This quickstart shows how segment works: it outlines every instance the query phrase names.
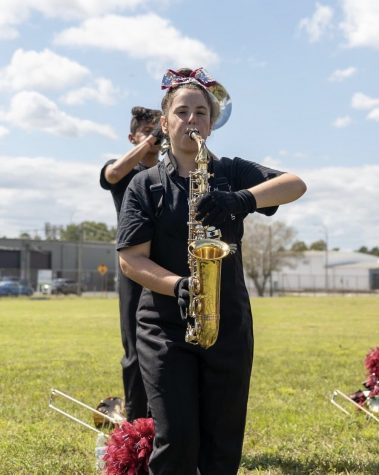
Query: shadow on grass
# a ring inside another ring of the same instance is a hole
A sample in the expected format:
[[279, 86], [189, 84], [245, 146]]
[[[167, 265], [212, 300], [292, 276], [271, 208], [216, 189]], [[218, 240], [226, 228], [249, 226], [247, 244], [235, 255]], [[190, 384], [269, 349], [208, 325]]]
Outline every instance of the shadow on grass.
[[243, 456], [241, 462], [241, 466], [249, 470], [257, 469], [262, 470], [280, 468], [283, 474], [292, 475], [308, 475], [332, 473], [363, 473], [366, 475], [379, 475], [379, 463], [362, 463], [346, 462], [342, 461], [338, 462], [331, 462], [316, 460], [303, 461], [271, 455], [258, 455], [256, 456]]

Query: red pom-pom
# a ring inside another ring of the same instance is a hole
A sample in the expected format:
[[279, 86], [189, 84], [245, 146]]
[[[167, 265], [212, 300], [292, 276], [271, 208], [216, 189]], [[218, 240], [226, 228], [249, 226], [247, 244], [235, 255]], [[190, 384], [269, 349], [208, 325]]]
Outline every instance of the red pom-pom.
[[369, 395], [369, 397], [375, 397], [379, 396], [379, 383], [377, 383], [372, 389]]
[[365, 359], [365, 366], [369, 373], [370, 374], [374, 373], [375, 374], [379, 377], [379, 347], [370, 350]]
[[365, 383], [365, 386], [369, 389], [373, 390], [375, 385], [379, 382], [379, 347], [375, 348], [370, 350], [365, 359], [365, 366], [367, 370], [367, 374], [368, 378]]
[[115, 429], [111, 434], [107, 443], [106, 452], [104, 456], [106, 475], [148, 475], [148, 464], [154, 437], [154, 424], [152, 418], [142, 419], [137, 419], [131, 423], [123, 422], [120, 427]]

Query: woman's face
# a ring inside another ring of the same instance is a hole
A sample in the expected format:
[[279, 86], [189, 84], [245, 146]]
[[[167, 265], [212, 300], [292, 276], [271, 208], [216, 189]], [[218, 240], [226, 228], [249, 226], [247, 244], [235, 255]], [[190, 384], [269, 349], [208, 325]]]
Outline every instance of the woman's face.
[[173, 154], [176, 155], [180, 152], [188, 153], [191, 152], [196, 152], [198, 148], [196, 142], [192, 140], [186, 132], [190, 128], [196, 128], [205, 140], [211, 133], [210, 107], [202, 92], [198, 89], [188, 88], [182, 87], [175, 92], [168, 110], [167, 115], [161, 118], [162, 131], [169, 136]]

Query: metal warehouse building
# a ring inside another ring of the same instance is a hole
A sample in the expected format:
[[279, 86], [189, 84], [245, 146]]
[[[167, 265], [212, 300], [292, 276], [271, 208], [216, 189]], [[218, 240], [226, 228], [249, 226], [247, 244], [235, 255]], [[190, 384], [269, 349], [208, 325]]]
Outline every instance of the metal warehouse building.
[[[82, 242], [60, 241], [52, 241], [25, 239], [15, 239], [1, 238], [0, 243], [0, 278], [13, 277], [26, 280], [33, 288], [37, 290], [39, 271], [52, 271], [53, 278], [60, 277], [69, 278], [82, 283], [86, 290], [113, 290], [115, 285], [116, 267], [116, 252], [114, 243], [94, 242], [86, 241]], [[100, 274], [99, 269], [106, 270], [105, 274]]]

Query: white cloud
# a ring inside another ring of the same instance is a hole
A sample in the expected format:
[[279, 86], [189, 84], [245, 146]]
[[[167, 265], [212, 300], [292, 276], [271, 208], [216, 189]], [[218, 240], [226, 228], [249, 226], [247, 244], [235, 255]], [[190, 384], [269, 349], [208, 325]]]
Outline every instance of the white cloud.
[[340, 26], [347, 40], [348, 47], [369, 47], [377, 49], [379, 48], [379, 4], [378, 0], [341, 0], [342, 4], [342, 8], [345, 16], [344, 20]]
[[70, 105], [77, 105], [82, 104], [88, 101], [95, 101], [105, 105], [110, 105], [114, 104], [116, 99], [116, 95], [120, 92], [115, 88], [110, 80], [103, 78], [99, 78], [94, 81], [94, 86], [87, 86], [74, 90], [70, 91], [62, 97], [63, 102]]
[[67, 58], [56, 54], [47, 48], [40, 52], [31, 50], [27, 51], [18, 48], [14, 53], [8, 66], [0, 70], [0, 89], [3, 89], [16, 91], [24, 89], [38, 89], [59, 90], [78, 83], [84, 78], [90, 74], [89, 70], [78, 63]]
[[328, 6], [317, 3], [315, 11], [311, 18], [304, 18], [300, 21], [299, 26], [299, 30], [305, 30], [308, 35], [309, 41], [313, 43], [319, 41], [326, 31], [330, 28], [333, 16], [333, 9]]
[[351, 125], [352, 121], [351, 117], [347, 115], [343, 116], [341, 116], [336, 118], [332, 123], [333, 127], [338, 128], [345, 128]]
[[103, 15], [109, 13], [135, 9], [137, 7], [150, 3], [150, 0], [72, 0], [68, 1], [60, 0], [2, 0], [0, 14], [0, 38], [11, 40], [18, 36], [17, 26], [27, 20], [29, 16], [33, 11], [37, 11], [47, 17], [60, 18], [65, 20], [76, 19], [84, 19], [92, 16]]
[[[90, 219], [106, 222], [110, 225], [116, 225], [116, 215], [110, 193], [101, 189], [99, 185], [99, 175], [102, 164], [90, 164], [78, 161], [69, 162], [47, 157], [0, 156], [0, 166], [2, 177], [2, 186], [0, 190], [0, 223], [1, 235], [16, 236], [23, 230], [42, 229], [45, 222], [65, 225], [72, 221], [78, 222]], [[41, 174], [43, 174], [43, 184], [41, 184]], [[12, 202], [12, 207], [4, 205]]]
[[[0, 171], [2, 178], [2, 186], [0, 190], [0, 232], [9, 236], [17, 236], [22, 229], [42, 229], [45, 222], [67, 225], [70, 221], [78, 222], [89, 219], [115, 225], [116, 219], [114, 208], [110, 193], [101, 189], [98, 180], [103, 161], [88, 163], [77, 160], [69, 162], [45, 157], [32, 157], [0, 156]], [[303, 235], [312, 233], [309, 243], [323, 237], [320, 223], [324, 223], [328, 229], [330, 246], [356, 249], [362, 245], [372, 247], [377, 245], [377, 231], [379, 227], [379, 215], [376, 210], [379, 199], [379, 165], [363, 166], [356, 167], [329, 167], [298, 171], [308, 186], [308, 191], [301, 199], [288, 205], [281, 206], [275, 218], [284, 221], [298, 230], [298, 237], [304, 239]], [[41, 170], [45, 178], [41, 186]], [[12, 207], [4, 205], [12, 202]]]
[[0, 17], [0, 39], [6, 40], [10, 40], [14, 39], [18, 37], [18, 32], [15, 26], [23, 22], [27, 19], [29, 12], [26, 2], [26, 0], [20, 0], [16, 1], [10, 0], [4, 0], [1, 2]]
[[0, 20], [0, 40], [12, 40], [18, 37], [18, 33], [16, 29], [8, 25], [4, 25]]
[[357, 70], [355, 67], [347, 67], [349, 68], [335, 70], [329, 77], [328, 80], [332, 82], [341, 82], [346, 79], [356, 74]]
[[352, 101], [352, 107], [355, 109], [362, 110], [366, 110], [370, 109], [379, 105], [379, 98], [373, 98], [366, 95], [360, 92], [353, 94]]
[[304, 160], [308, 158], [308, 157], [307, 153], [299, 151], [290, 151], [286, 149], [282, 149], [278, 151], [278, 155], [281, 157], [290, 157], [291, 159], [300, 160]]
[[379, 122], [379, 108], [375, 108], [367, 115], [367, 119], [377, 121], [375, 122]]
[[93, 133], [101, 135], [112, 139], [116, 138], [116, 134], [109, 125], [99, 123], [74, 117], [67, 114], [58, 108], [56, 104], [45, 96], [35, 91], [23, 91], [16, 94], [11, 100], [9, 110], [1, 114], [4, 120], [15, 126], [29, 131], [34, 130], [38, 130], [56, 135], [75, 137]]
[[281, 161], [270, 156], [265, 156], [261, 161], [262, 165], [266, 166], [267, 167], [274, 168], [272, 169], [280, 168], [281, 162]]
[[149, 14], [131, 17], [126, 17], [110, 15], [99, 18], [91, 18], [85, 21], [78, 27], [69, 28], [63, 31], [55, 37], [55, 43], [60, 45], [83, 46], [94, 47], [109, 50], [119, 50], [127, 53], [131, 58], [145, 60], [148, 64], [149, 71], [155, 76], [158, 69], [161, 77], [164, 67], [169, 66], [173, 67], [184, 66], [195, 67], [201, 65], [207, 67], [218, 63], [218, 56], [201, 42], [195, 39], [185, 36], [171, 25], [170, 21], [150, 12]]
[[9, 134], [9, 130], [6, 128], [2, 126], [0, 126], [0, 139], [4, 137]]
[[314, 237], [318, 227], [323, 223], [328, 228], [330, 246], [348, 249], [356, 249], [363, 245], [371, 247], [378, 245], [379, 214], [377, 210], [377, 204], [379, 200], [379, 165], [364, 165], [356, 167], [330, 167], [308, 170], [298, 171], [299, 176], [306, 182], [308, 189], [305, 195], [299, 200], [288, 205], [281, 206], [275, 218], [285, 221], [297, 229], [299, 238], [307, 234], [313, 236], [310, 242], [323, 238], [321, 234], [323, 229], [318, 230], [320, 237]]
[[68, 19], [85, 18], [89, 16], [94, 16], [101, 15], [112, 12], [127, 10], [132, 10], [139, 6], [150, 3], [146, 0], [72, 0], [68, 1], [60, 0], [26, 0], [26, 3], [30, 4], [32, 8], [37, 10], [49, 17], [58, 17]]

